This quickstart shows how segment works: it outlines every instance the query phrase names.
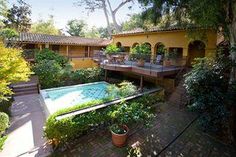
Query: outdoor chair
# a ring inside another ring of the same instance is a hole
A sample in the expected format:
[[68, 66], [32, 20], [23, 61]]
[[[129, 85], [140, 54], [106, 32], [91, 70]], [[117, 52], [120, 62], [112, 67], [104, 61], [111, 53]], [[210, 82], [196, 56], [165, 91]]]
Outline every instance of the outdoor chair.
[[163, 58], [162, 55], [157, 55], [156, 59], [156, 63], [159, 64], [161, 64], [163, 62]]

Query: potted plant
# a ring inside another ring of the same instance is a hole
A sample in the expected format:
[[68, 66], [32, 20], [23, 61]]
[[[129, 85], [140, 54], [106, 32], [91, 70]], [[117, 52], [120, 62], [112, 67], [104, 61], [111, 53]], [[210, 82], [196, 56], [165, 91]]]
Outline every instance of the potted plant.
[[116, 45], [113, 44], [111, 44], [107, 46], [105, 50], [106, 55], [110, 55], [115, 54], [120, 51], [120, 47], [119, 49]]
[[171, 65], [170, 54], [167, 50], [164, 55], [165, 55], [165, 60], [164, 58], [163, 66], [170, 66]]
[[151, 108], [143, 105], [143, 104], [136, 102], [132, 102], [128, 103], [124, 102], [120, 104], [119, 104], [117, 108], [117, 109], [112, 112], [111, 113], [111, 118], [113, 123], [110, 127], [110, 129], [112, 136], [112, 142], [115, 146], [120, 147], [122, 147], [126, 145], [126, 142], [128, 137], [129, 131], [129, 127], [127, 126], [137, 123], [144, 122], [144, 124], [148, 125], [150, 120], [154, 115], [151, 112]]
[[148, 56], [149, 58], [151, 54], [151, 47], [147, 44], [143, 43], [145, 44], [137, 45], [131, 50], [131, 54], [132, 58], [137, 60], [137, 66], [143, 67], [145, 63], [145, 58], [146, 60]]

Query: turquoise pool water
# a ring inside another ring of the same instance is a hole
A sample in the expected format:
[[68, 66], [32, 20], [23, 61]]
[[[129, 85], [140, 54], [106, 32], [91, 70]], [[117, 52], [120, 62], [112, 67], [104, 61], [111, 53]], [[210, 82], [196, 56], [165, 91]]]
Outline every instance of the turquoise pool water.
[[77, 85], [64, 87], [56, 88], [41, 90], [41, 94], [50, 114], [54, 113], [55, 112], [60, 109], [65, 108], [79, 104], [85, 103], [93, 100], [102, 99], [108, 97], [108, 95], [106, 91], [107, 87], [109, 84], [106, 82], [94, 82], [96, 83], [92, 83]]

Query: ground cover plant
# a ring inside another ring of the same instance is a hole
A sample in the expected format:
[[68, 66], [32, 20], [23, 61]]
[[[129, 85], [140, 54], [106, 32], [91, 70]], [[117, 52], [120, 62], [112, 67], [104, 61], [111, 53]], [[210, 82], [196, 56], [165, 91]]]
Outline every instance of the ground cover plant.
[[7, 136], [4, 135], [5, 130], [9, 127], [9, 118], [7, 114], [3, 112], [0, 112], [0, 150], [2, 150], [2, 148], [7, 137]]

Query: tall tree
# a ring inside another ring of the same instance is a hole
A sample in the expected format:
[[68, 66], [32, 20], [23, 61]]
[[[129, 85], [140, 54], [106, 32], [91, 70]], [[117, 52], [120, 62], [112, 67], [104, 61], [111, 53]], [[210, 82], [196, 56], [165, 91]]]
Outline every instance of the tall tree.
[[35, 33], [47, 34], [54, 35], [60, 35], [60, 30], [57, 28], [56, 27], [54, 23], [55, 23], [52, 15], [50, 15], [48, 20], [44, 20], [40, 19], [40, 20], [33, 24], [30, 30], [30, 32]]
[[90, 38], [100, 38], [100, 34], [98, 28], [97, 29], [94, 25], [92, 28], [87, 31], [86, 30], [85, 37]]
[[15, 5], [15, 4], [7, 11], [7, 15], [3, 22], [4, 23], [6, 27], [14, 29], [20, 32], [25, 32], [29, 31], [29, 30], [31, 26], [31, 21], [30, 17], [31, 13], [31, 9], [30, 5], [29, 5], [22, 0], [18, 0], [18, 5]]
[[114, 27], [117, 33], [121, 31], [121, 27], [118, 23], [116, 17], [116, 15], [119, 9], [120, 9], [126, 4], [134, 0], [122, 0], [114, 10], [111, 5], [110, 0], [77, 0], [77, 3], [75, 3], [79, 6], [85, 6], [86, 9], [90, 12], [94, 12], [96, 10], [103, 10], [106, 20], [107, 24], [107, 28], [110, 35], [112, 34], [111, 26], [110, 22], [111, 23], [109, 19], [109, 15], [111, 15], [112, 21], [113, 25], [114, 23]]
[[66, 29], [67, 29], [66, 32], [70, 34], [72, 36], [79, 36], [84, 37], [85, 35], [85, 31], [87, 27], [87, 25], [85, 21], [84, 20], [80, 20], [75, 19], [68, 21]]

